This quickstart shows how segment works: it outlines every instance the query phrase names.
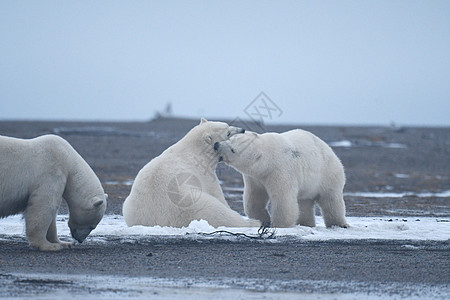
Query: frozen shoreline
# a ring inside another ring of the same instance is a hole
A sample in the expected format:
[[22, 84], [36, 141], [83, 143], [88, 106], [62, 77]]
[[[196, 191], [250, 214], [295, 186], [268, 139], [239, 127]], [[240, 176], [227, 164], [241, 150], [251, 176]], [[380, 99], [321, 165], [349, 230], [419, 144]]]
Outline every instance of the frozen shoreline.
[[105, 298], [110, 299], [120, 299], [124, 297], [170, 299], [229, 299], [233, 298], [260, 299], [262, 292], [265, 299], [335, 299], [405, 299], [446, 299], [450, 293], [447, 285], [432, 286], [425, 284], [383, 283], [368, 283], [356, 281], [349, 282], [318, 280], [274, 280], [227, 278], [163, 278], [141, 277], [110, 276], [35, 274], [9, 274], [0, 276], [0, 281], [5, 286], [19, 283], [18, 290], [13, 289], [6, 292], [6, 295], [27, 297], [26, 286], [35, 289], [37, 285], [41, 286], [41, 297], [48, 299], [58, 299], [68, 297], [75, 299]]

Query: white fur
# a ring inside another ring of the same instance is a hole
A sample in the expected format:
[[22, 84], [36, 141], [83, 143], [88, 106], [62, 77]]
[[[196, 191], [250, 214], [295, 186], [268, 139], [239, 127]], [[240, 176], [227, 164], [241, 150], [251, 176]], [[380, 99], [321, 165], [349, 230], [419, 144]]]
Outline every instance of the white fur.
[[[244, 178], [244, 209], [247, 215], [251, 218], [259, 219], [264, 224], [271, 224], [275, 227], [291, 227], [297, 224], [314, 227], [315, 223], [314, 204], [317, 203], [321, 209], [327, 227], [334, 226], [348, 227], [345, 217], [345, 204], [343, 198], [343, 189], [345, 182], [345, 176], [343, 166], [338, 158], [327, 144], [311, 133], [301, 130], [293, 130], [281, 134], [273, 133], [258, 134], [251, 132], [235, 136], [226, 141], [216, 144], [217, 153], [222, 157], [223, 161], [242, 173]], [[270, 199], [271, 215], [268, 214], [267, 205]]]
[[[152, 160], [140, 170], [135, 180], [130, 193], [123, 205], [123, 215], [128, 226], [138, 225], [153, 226], [157, 225], [164, 226], [179, 227], [188, 226], [192, 220], [205, 220], [214, 227], [223, 226], [237, 227], [250, 226], [260, 226], [260, 222], [256, 220], [247, 220], [229, 207], [223, 195], [215, 170], [219, 159], [212, 148], [215, 142], [224, 140], [242, 130], [221, 122], [209, 122], [203, 119], [201, 123], [188, 132], [181, 140], [167, 149], [159, 156]], [[186, 179], [193, 180], [194, 185], [180, 185], [179, 193], [174, 193], [174, 183], [177, 177], [180, 180]]]
[[62, 200], [67, 202], [70, 214], [69, 225], [73, 237], [82, 242], [89, 233], [100, 222], [106, 208], [106, 198], [102, 187], [96, 175], [85, 161], [70, 145], [66, 140], [54, 135], [47, 135], [28, 140], [0, 136], [0, 218], [24, 212], [26, 232], [30, 245], [44, 251], [55, 251], [70, 247], [73, 243], [64, 243], [58, 239], [56, 227], [56, 214]]

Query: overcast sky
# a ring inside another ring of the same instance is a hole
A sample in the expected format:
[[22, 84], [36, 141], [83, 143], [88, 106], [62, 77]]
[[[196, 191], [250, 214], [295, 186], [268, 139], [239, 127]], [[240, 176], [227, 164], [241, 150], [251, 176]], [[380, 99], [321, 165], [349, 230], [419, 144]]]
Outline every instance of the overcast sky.
[[[216, 118], [246, 118], [245, 110], [260, 93], [264, 92], [280, 110], [271, 116], [274, 123], [357, 124], [388, 124], [393, 121], [401, 125], [450, 125], [450, 1], [143, 1], [13, 1], [1, 0], [0, 5], [0, 119], [129, 120], [148, 120], [170, 102], [175, 115]], [[255, 101], [252, 106], [262, 107]]]

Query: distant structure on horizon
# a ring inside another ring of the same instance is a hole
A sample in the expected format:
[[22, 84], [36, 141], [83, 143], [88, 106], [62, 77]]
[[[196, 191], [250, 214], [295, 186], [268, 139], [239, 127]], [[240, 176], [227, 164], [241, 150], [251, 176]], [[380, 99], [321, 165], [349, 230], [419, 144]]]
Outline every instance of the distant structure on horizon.
[[172, 105], [169, 101], [167, 104], [165, 108], [162, 112], [158, 111], [156, 111], [154, 119], [165, 118], [171, 117], [173, 116]]

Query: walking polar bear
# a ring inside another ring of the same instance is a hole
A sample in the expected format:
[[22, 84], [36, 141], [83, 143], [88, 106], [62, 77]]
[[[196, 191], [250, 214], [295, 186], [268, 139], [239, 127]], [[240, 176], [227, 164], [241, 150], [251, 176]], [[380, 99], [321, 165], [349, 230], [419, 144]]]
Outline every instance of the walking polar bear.
[[242, 128], [233, 127], [221, 122], [210, 122], [202, 118], [201, 122], [187, 133], [181, 140], [167, 149], [159, 156], [152, 160], [140, 170], [133, 184], [130, 194], [126, 199], [123, 205], [123, 215], [128, 226], [136, 225], [182, 227], [187, 226], [194, 220], [205, 220], [214, 227], [223, 226], [235, 227], [260, 226], [260, 221], [246, 219], [230, 208], [225, 199], [215, 172], [218, 161], [218, 157], [212, 148], [215, 142], [222, 141], [234, 135], [244, 132]]
[[[315, 227], [315, 202], [321, 208], [326, 227], [337, 226], [348, 227], [345, 217], [345, 204], [343, 198], [343, 189], [345, 182], [345, 176], [343, 166], [338, 158], [327, 144], [311, 133], [301, 130], [293, 130], [281, 134], [275, 133], [258, 134], [251, 132], [235, 136], [226, 141], [214, 143], [214, 148], [220, 159], [243, 174], [244, 182], [244, 211], [251, 218], [258, 219], [266, 225], [270, 224], [275, 227], [291, 227], [297, 224]], [[267, 204], [270, 199], [271, 215], [267, 212]]]
[[106, 208], [106, 197], [99, 180], [91, 168], [66, 140], [54, 135], [46, 135], [29, 140], [0, 136], [0, 218], [24, 212], [26, 234], [30, 244], [42, 251], [55, 251], [70, 247], [74, 244], [60, 241], [57, 236], [56, 219], [57, 211], [63, 199], [67, 202], [69, 209], [69, 226], [73, 237], [81, 243], [96, 226], [102, 218]]

